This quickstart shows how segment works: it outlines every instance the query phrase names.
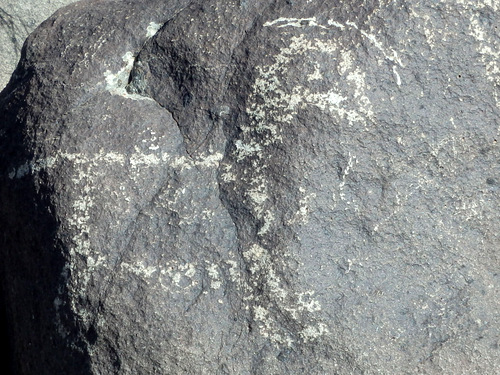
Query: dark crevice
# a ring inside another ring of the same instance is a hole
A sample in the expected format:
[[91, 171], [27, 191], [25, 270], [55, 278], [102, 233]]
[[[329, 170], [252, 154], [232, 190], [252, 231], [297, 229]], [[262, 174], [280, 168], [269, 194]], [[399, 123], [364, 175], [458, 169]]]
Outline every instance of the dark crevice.
[[193, 156], [186, 144], [186, 139], [178, 120], [172, 111], [156, 99], [153, 95], [149, 95], [146, 89], [146, 82], [137, 75], [137, 68], [140, 63], [140, 58], [141, 54], [144, 50], [158, 34], [162, 32], [168, 23], [175, 19], [176, 17], [191, 6], [196, 0], [191, 0], [188, 4], [173, 14], [168, 20], [164, 21], [162, 25], [153, 36], [145, 40], [142, 46], [136, 54], [134, 60], [132, 68], [129, 74], [128, 81], [125, 88], [127, 93], [141, 96], [152, 100], [162, 108], [170, 113], [173, 120], [180, 132], [183, 138], [184, 148], [189, 157], [193, 158]]
[[[171, 27], [167, 29], [166, 23], [160, 31], [160, 36], [149, 40], [137, 55], [130, 73], [127, 88], [128, 93], [145, 96], [163, 104], [162, 107], [170, 111], [183, 136], [187, 152], [191, 157], [204, 151], [217, 125], [213, 115], [227, 89], [228, 76], [236, 70], [232, 58], [234, 49], [239, 47], [242, 39], [246, 39], [249, 27], [254, 28], [258, 12], [250, 11], [242, 16], [241, 25], [236, 33], [225, 35], [227, 44], [210, 57], [211, 63], [207, 62], [206, 46], [198, 44], [190, 39], [181, 40], [177, 39], [170, 41], [170, 34], [174, 35], [181, 32], [196, 35], [196, 29], [192, 29], [178, 17], [167, 22], [172, 22]], [[215, 38], [218, 20], [206, 6], [193, 1], [181, 12], [187, 17], [200, 18], [214, 23], [214, 30], [206, 35], [207, 40], [199, 42], [202, 44]], [[250, 25], [244, 23], [249, 21], [253, 23]], [[214, 70], [217, 75], [213, 75]]]
[[155, 98], [145, 94], [143, 90], [138, 90], [133, 84], [134, 78], [133, 74], [138, 63], [140, 55], [152, 40], [154, 40], [157, 35], [163, 31], [167, 24], [173, 20], [180, 14], [191, 6], [196, 0], [192, 0], [182, 8], [173, 13], [171, 17], [164, 21], [162, 25], [157, 31], [154, 35], [146, 39], [141, 47], [135, 55], [133, 66], [131, 71], [129, 74], [128, 81], [126, 87], [126, 91], [130, 94], [137, 94], [151, 99], [156, 102]]

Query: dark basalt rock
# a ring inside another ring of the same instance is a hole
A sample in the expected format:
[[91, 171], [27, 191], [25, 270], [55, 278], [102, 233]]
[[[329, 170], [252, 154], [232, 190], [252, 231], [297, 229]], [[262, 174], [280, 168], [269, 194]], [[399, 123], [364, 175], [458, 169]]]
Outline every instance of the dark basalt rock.
[[494, 374], [500, 370], [499, 342], [500, 154], [498, 143], [500, 128], [498, 4], [490, 1], [397, 1], [389, 3], [356, 0], [339, 2], [283, 1], [129, 1], [79, 2], [49, 18], [26, 42], [21, 63], [0, 98], [0, 211], [3, 298], [10, 329], [15, 369], [20, 374]]

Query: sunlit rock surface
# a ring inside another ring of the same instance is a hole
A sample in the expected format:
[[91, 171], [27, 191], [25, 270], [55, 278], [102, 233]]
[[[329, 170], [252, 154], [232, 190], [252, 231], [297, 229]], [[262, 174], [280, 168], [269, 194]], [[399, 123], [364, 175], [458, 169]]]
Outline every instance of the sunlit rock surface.
[[30, 37], [22, 61], [0, 99], [0, 216], [3, 296], [11, 329], [15, 366], [21, 374], [488, 374], [499, 373], [500, 249], [500, 126], [499, 5], [493, 1], [338, 1], [211, 1], [106, 1], [77, 3], [55, 14]]
[[3, 89], [6, 85], [19, 60], [21, 49], [24, 41], [29, 34], [43, 21], [58, 9], [68, 4], [75, 2], [74, 0], [0, 0], [0, 88]]

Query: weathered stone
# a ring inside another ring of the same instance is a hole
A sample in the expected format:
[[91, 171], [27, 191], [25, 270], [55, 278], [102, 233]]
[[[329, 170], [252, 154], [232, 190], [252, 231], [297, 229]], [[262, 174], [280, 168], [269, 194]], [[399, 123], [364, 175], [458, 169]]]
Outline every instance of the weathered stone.
[[327, 4], [307, 1], [136, 1], [78, 3], [55, 14], [30, 37], [14, 78], [1, 94], [0, 183], [4, 297], [12, 332], [15, 367], [20, 374], [129, 374], [487, 374], [499, 372], [499, 304], [500, 191], [498, 25], [499, 5], [491, 1], [353, 1]]
[[0, 89], [3, 89], [6, 85], [19, 60], [22, 45], [27, 36], [43, 21], [58, 9], [66, 5], [74, 2], [76, 0], [0, 0]]

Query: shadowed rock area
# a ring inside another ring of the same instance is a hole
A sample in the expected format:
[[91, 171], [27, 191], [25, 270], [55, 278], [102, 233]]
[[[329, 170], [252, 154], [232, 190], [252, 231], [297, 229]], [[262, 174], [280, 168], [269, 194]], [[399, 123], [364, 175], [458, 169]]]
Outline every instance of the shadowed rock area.
[[499, 4], [489, 1], [428, 0], [383, 2], [366, 0], [336, 1], [120, 1], [81, 1], [57, 12], [27, 39], [19, 66], [0, 96], [0, 223], [2, 301], [7, 311], [15, 371], [20, 374], [492, 374], [500, 372], [500, 257], [500, 127]]

